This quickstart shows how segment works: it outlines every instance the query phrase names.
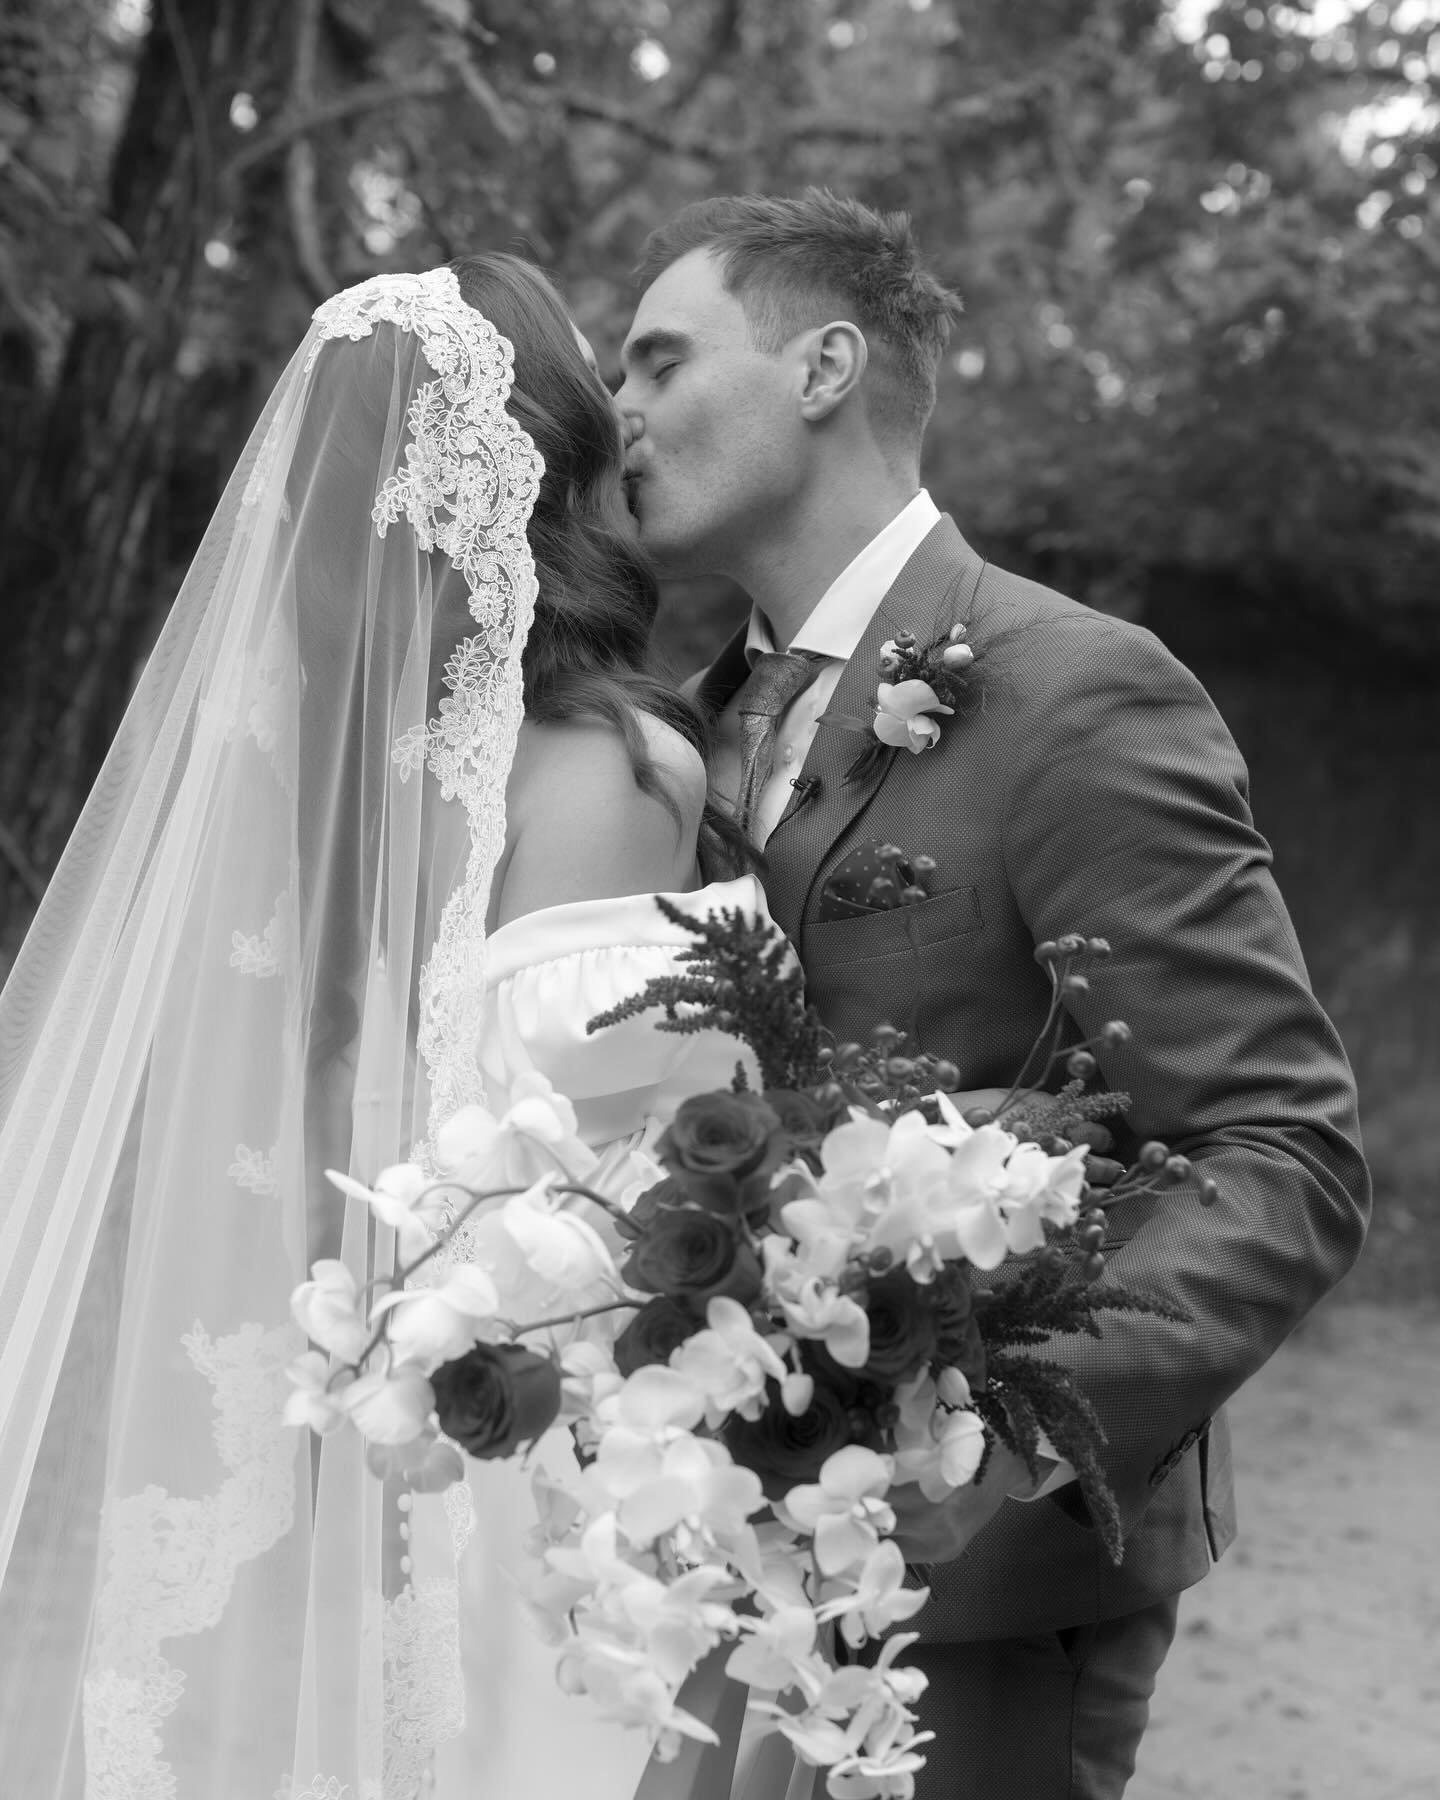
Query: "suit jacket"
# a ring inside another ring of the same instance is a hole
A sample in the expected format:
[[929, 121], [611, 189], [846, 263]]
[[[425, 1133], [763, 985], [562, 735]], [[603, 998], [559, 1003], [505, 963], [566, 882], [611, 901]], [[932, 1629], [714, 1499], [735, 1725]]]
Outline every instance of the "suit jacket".
[[[1350, 1071], [1336, 1033], [1311, 993], [1296, 938], [1271, 874], [1269, 848], [1251, 821], [1243, 761], [1203, 688], [1150, 634], [982, 562], [947, 516], [932, 530], [889, 591], [840, 681], [793, 798], [766, 844], [768, 902], [801, 954], [809, 996], [839, 1040], [864, 1039], [885, 1019], [960, 1067], [963, 1087], [1007, 1085], [1020, 1069], [1049, 1004], [1048, 979], [1032, 958], [1036, 943], [1072, 931], [1109, 938], [1114, 955], [1090, 969], [1091, 993], [1072, 1008], [1077, 1038], [1122, 1018], [1134, 1036], [1101, 1056], [1105, 1081], [1133, 1097], [1127, 1123], [1135, 1141], [1159, 1137], [1219, 1184], [1220, 1202], [1204, 1210], [1192, 1188], [1118, 1205], [1110, 1214], [1106, 1267], [1115, 1280], [1169, 1294], [1194, 1315], [1191, 1324], [1111, 1314], [1101, 1341], [1067, 1336], [1048, 1351], [1076, 1372], [1108, 1435], [1104, 1460], [1127, 1534], [1123, 1566], [1112, 1567], [1073, 1485], [1038, 1503], [1007, 1502], [959, 1560], [927, 1571], [933, 1598], [917, 1624], [939, 1641], [1023, 1635], [1121, 1615], [1196, 1582], [1235, 1534], [1225, 1401], [1349, 1267], [1362, 1244], [1370, 1200]], [[893, 751], [859, 782], [844, 777], [864, 741], [834, 716], [870, 717], [881, 644], [904, 629], [929, 643], [964, 619], [978, 657], [968, 694], [931, 751]], [[821, 924], [818, 906], [826, 877], [857, 843], [878, 839], [937, 860], [930, 897], [916, 905]], [[746, 673], [740, 633], [700, 682], [701, 700], [721, 707]]]

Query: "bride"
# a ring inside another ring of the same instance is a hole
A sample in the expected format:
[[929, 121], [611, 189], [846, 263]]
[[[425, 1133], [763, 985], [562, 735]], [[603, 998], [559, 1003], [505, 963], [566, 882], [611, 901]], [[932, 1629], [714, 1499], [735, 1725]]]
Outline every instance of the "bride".
[[393, 1241], [323, 1182], [326, 1167], [367, 1178], [424, 1147], [461, 1104], [503, 1107], [516, 1076], [537, 1068], [575, 1102], [582, 1132], [615, 1184], [683, 1094], [729, 1080], [733, 1039], [660, 1035], [643, 1019], [587, 1036], [585, 1022], [668, 967], [684, 939], [650, 897], [666, 891], [689, 911], [764, 905], [753, 876], [701, 886], [696, 844], [727, 831], [708, 809], [699, 717], [644, 668], [655, 597], [623, 500], [620, 431], [586, 348], [546, 280], [517, 259], [486, 255], [421, 275], [381, 275], [323, 304], [267, 405], [218, 508], [0, 1002], [0, 1761], [7, 1793], [92, 1800], [502, 1800], [617, 1800], [669, 1791], [641, 1736], [601, 1723], [586, 1699], [560, 1693], [548, 1652], [523, 1617], [514, 1576], [535, 1511], [521, 1472], [492, 1464], [438, 1497], [369, 1476], [354, 1432], [319, 1439], [281, 1424], [289, 1363], [304, 1346], [288, 1298], [316, 1256], [339, 1258], [361, 1284], [393, 1267]]

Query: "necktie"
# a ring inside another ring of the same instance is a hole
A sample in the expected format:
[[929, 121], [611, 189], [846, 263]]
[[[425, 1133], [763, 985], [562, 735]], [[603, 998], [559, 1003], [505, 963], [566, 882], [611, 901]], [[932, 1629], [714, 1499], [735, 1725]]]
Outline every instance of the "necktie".
[[741, 744], [741, 775], [736, 814], [742, 831], [751, 836], [759, 801], [771, 774], [779, 721], [795, 698], [813, 681], [827, 659], [816, 653], [801, 651], [777, 651], [760, 654], [738, 693], [736, 703], [739, 716]]

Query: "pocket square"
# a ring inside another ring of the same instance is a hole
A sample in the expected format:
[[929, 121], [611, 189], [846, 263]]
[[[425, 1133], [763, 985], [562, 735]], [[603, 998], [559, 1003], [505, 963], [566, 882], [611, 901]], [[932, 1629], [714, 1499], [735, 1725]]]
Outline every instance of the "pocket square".
[[829, 922], [893, 909], [926, 898], [923, 877], [934, 866], [927, 858], [908, 859], [896, 845], [878, 840], [868, 840], [851, 851], [828, 877], [822, 887], [819, 922]]

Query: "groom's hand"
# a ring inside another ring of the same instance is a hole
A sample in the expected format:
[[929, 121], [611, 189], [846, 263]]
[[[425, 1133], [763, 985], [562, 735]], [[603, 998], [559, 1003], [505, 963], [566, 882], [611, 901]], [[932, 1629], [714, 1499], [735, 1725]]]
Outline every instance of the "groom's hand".
[[1055, 1465], [1052, 1459], [1041, 1456], [1039, 1481], [1032, 1477], [1022, 1458], [997, 1442], [992, 1448], [982, 1480], [958, 1489], [940, 1502], [927, 1501], [916, 1485], [908, 1484], [891, 1490], [886, 1497], [897, 1517], [893, 1536], [908, 1563], [941, 1563], [956, 1559], [1008, 1498], [1028, 1499]]

